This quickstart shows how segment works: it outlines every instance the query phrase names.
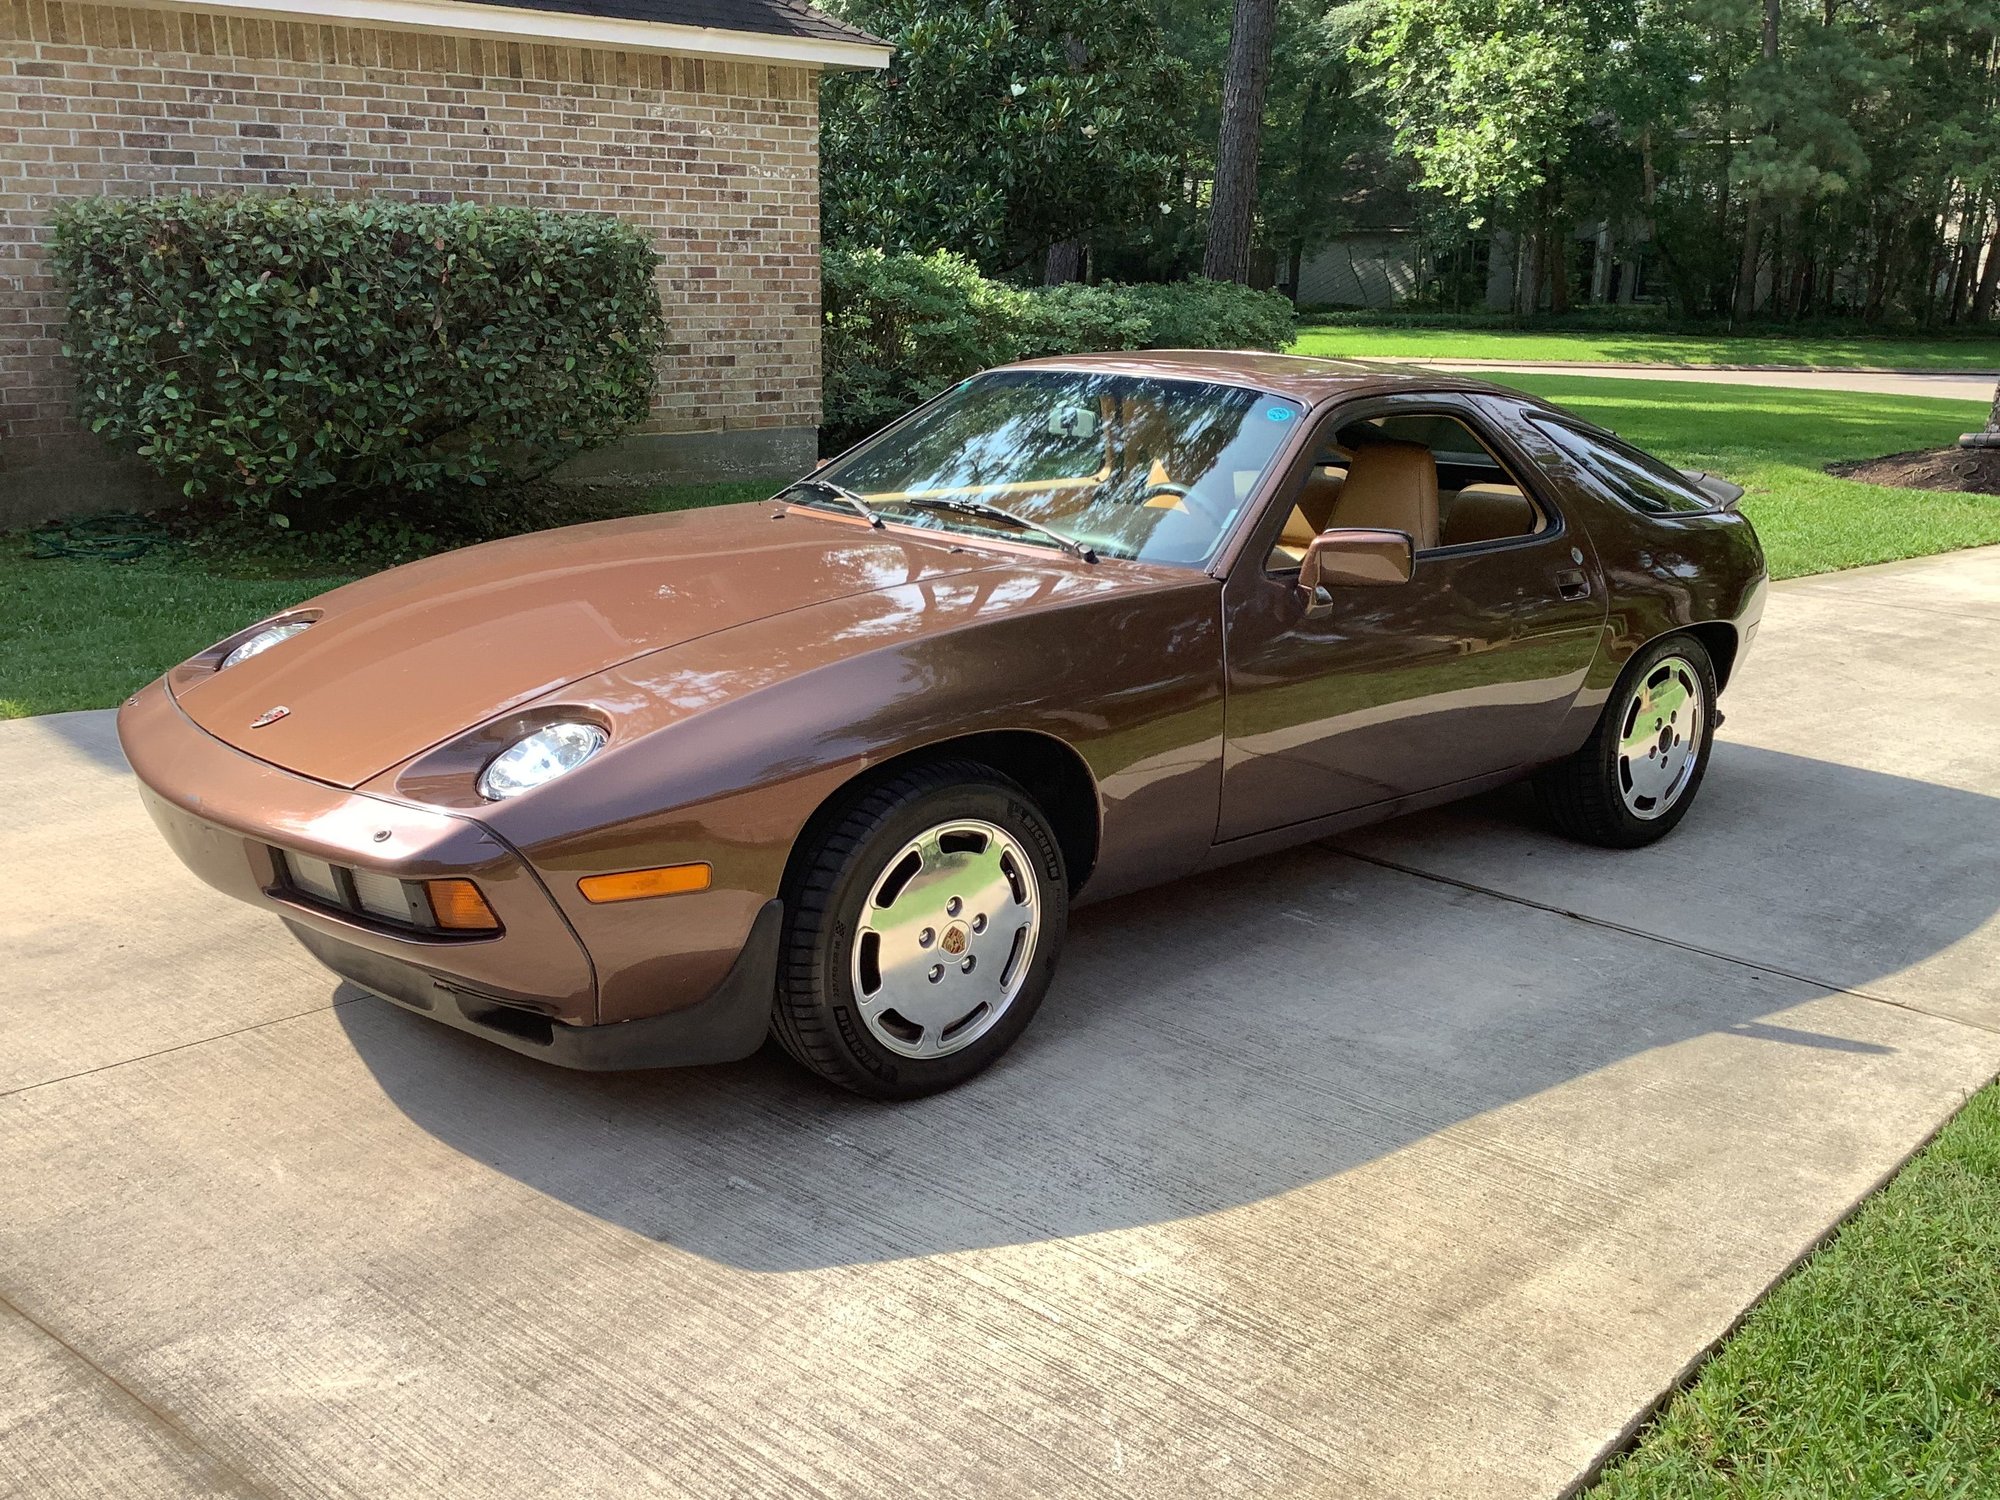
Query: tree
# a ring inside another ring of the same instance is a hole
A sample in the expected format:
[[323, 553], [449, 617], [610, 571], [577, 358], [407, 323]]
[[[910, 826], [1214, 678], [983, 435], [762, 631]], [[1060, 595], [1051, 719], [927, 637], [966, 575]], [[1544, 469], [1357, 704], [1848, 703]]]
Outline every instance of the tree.
[[[1734, 315], [1739, 319], [1747, 318], [1756, 310], [1761, 242], [1763, 228], [1764, 194], [1754, 180], [1746, 196], [1742, 254], [1736, 285]], [[1779, 38], [1781, 19], [1781, 0], [1762, 0], [1761, 33], [1761, 69], [1768, 93], [1775, 94], [1779, 83]], [[1776, 138], [1778, 123], [1775, 113], [1763, 125], [1765, 139]]]
[[1371, 113], [1362, 88], [1363, 74], [1353, 57], [1353, 45], [1371, 7], [1366, 3], [1337, 4], [1330, 11], [1312, 0], [1287, 0], [1279, 6], [1271, 76], [1267, 96], [1257, 207], [1265, 242], [1287, 254], [1289, 283], [1296, 293], [1306, 252], [1324, 244], [1349, 224], [1357, 197], [1399, 195], [1407, 187], [1408, 170], [1389, 154], [1379, 115]]
[[1071, 7], [1048, 0], [848, 0], [843, 17], [893, 42], [896, 50], [887, 71], [833, 75], [822, 85], [822, 230], [829, 243], [918, 251], [954, 249], [995, 274], [1033, 266], [1067, 280], [1080, 270], [1084, 244], [1097, 232], [1143, 215], [1166, 192], [1183, 155], [1188, 115], [1185, 68], [1163, 54], [1158, 25], [1145, 10], [1126, 7]]
[[1553, 310], [1564, 310], [1568, 294], [1567, 249], [1573, 217], [1576, 168], [1588, 158], [1601, 174], [1607, 147], [1619, 145], [1619, 99], [1633, 89], [1630, 65], [1634, 8], [1613, 0], [1577, 0], [1558, 6], [1539, 0], [1385, 0], [1381, 22], [1357, 47], [1360, 57], [1378, 70], [1377, 89], [1399, 149], [1418, 163], [1421, 184], [1477, 211], [1490, 206], [1527, 227], [1532, 237], [1537, 279], [1548, 283]]
[[1202, 274], [1213, 281], [1248, 282], [1264, 104], [1270, 73], [1276, 11], [1276, 0], [1235, 0], [1206, 247]]

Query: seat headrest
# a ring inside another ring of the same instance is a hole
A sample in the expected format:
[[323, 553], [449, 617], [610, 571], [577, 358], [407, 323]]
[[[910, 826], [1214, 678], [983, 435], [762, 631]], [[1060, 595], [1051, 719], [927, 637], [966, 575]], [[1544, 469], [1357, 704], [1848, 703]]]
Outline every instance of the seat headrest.
[[1404, 531], [1411, 536], [1418, 551], [1438, 546], [1439, 518], [1437, 467], [1429, 447], [1384, 438], [1356, 444], [1330, 525], [1341, 528], [1376, 528]]
[[1518, 488], [1510, 484], [1476, 483], [1462, 488], [1452, 497], [1444, 512], [1441, 537], [1443, 545], [1457, 545], [1531, 534], [1536, 528], [1537, 516], [1533, 505]]

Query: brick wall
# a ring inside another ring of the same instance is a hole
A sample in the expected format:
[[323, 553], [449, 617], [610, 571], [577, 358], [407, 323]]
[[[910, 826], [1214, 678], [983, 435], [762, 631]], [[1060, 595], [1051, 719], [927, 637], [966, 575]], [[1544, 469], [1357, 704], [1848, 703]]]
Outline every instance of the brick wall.
[[[202, 15], [121, 6], [0, 0], [0, 478], [15, 476], [12, 510], [21, 518], [23, 474], [65, 472], [96, 442], [74, 422], [60, 349], [63, 308], [46, 266], [49, 210], [64, 196], [243, 189], [506, 202], [618, 214], [650, 229], [664, 258], [659, 280], [672, 334], [652, 415], [631, 467], [701, 471], [699, 455], [760, 454], [780, 468], [806, 452], [819, 418], [817, 143], [816, 70]], [[693, 466], [673, 462], [675, 449], [697, 453]]]

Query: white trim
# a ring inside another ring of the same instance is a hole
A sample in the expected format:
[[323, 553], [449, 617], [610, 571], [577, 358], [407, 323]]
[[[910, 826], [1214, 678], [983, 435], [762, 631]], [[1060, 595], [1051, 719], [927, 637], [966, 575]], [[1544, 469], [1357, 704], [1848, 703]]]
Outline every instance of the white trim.
[[473, 36], [531, 43], [578, 45], [840, 69], [879, 69], [887, 66], [892, 50], [886, 45], [638, 21], [447, 0], [163, 0], [165, 9], [249, 15], [263, 18]]

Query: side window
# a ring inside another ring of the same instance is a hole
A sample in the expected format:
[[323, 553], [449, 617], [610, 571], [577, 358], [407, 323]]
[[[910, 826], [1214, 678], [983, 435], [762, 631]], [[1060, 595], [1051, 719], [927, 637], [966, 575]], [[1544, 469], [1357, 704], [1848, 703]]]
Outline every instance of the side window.
[[1685, 476], [1607, 433], [1585, 430], [1569, 423], [1538, 416], [1531, 420], [1568, 456], [1631, 507], [1649, 515], [1710, 513], [1716, 508]]
[[1499, 541], [1543, 532], [1549, 521], [1528, 491], [1493, 451], [1458, 416], [1442, 411], [1401, 412], [1354, 419], [1322, 435], [1321, 445], [1293, 496], [1287, 521], [1266, 563], [1267, 572], [1296, 570], [1314, 536], [1332, 528], [1383, 527], [1410, 532], [1420, 551]]

